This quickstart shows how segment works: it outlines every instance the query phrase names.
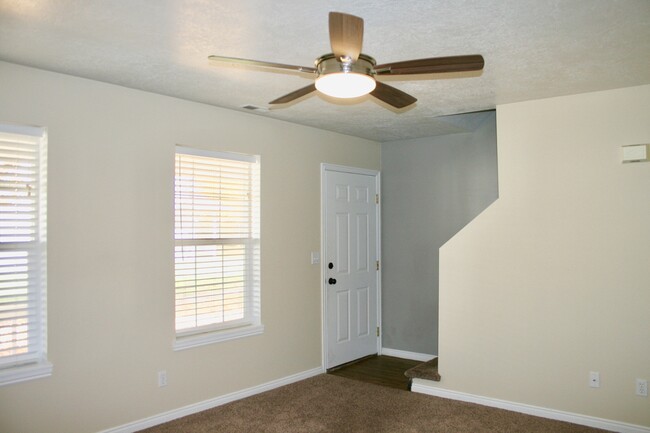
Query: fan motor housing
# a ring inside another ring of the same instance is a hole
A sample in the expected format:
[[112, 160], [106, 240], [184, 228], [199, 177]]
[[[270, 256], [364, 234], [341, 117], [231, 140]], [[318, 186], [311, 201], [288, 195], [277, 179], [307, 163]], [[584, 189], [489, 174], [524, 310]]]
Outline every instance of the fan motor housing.
[[333, 73], [356, 73], [370, 76], [374, 76], [374, 67], [377, 63], [373, 57], [364, 54], [360, 54], [356, 62], [348, 62], [337, 59], [333, 53], [329, 53], [318, 58], [315, 62], [317, 70], [318, 76], [321, 76]]

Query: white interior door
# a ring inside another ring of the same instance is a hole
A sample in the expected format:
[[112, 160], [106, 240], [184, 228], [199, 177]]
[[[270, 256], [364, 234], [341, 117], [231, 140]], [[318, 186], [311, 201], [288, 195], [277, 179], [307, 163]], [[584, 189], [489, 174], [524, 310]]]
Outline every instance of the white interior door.
[[326, 368], [331, 368], [365, 356], [378, 353], [379, 349], [379, 235], [379, 207], [378, 202], [379, 172], [333, 166], [324, 164], [322, 170], [323, 232], [323, 273], [324, 360]]

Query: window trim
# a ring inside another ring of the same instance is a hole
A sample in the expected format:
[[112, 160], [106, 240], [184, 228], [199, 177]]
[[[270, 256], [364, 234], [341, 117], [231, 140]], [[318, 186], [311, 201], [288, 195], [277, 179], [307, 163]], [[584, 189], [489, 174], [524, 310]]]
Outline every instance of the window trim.
[[38, 177], [38, 203], [36, 213], [36, 220], [38, 228], [36, 240], [28, 242], [32, 245], [30, 249], [36, 250], [35, 259], [39, 264], [37, 277], [33, 291], [38, 296], [36, 301], [38, 305], [37, 309], [39, 317], [37, 325], [39, 330], [37, 336], [39, 348], [36, 354], [21, 361], [21, 357], [16, 358], [14, 362], [0, 367], [0, 386], [8, 385], [51, 376], [54, 367], [47, 359], [47, 224], [46, 220], [47, 210], [47, 150], [48, 144], [46, 128], [33, 126], [4, 124], [0, 124], [0, 133], [8, 137], [15, 136], [29, 137], [38, 147], [38, 163], [36, 173]]
[[27, 381], [51, 376], [53, 369], [53, 365], [46, 360], [10, 367], [0, 370], [0, 386], [8, 385]]
[[[260, 310], [261, 298], [260, 281], [253, 283], [252, 290], [248, 295], [252, 298], [248, 301], [251, 308], [247, 317], [239, 320], [218, 324], [179, 330], [174, 329], [175, 336], [173, 344], [173, 350], [178, 351], [214, 343], [263, 334], [264, 326], [261, 322], [261, 314]], [[253, 204], [257, 206], [257, 237], [243, 241], [247, 246], [247, 252], [252, 255], [256, 249], [259, 257], [261, 239], [259, 235], [260, 178], [260, 157], [256, 155], [251, 155], [220, 151], [212, 151], [176, 145], [174, 155], [174, 159], [179, 154], [184, 154], [212, 158], [246, 162], [257, 164], [256, 177], [252, 181], [256, 183], [257, 197], [257, 202]], [[175, 247], [185, 242], [192, 243], [192, 240], [179, 240], [173, 235]], [[229, 238], [216, 239], [214, 244], [225, 244], [230, 243]], [[248, 268], [246, 271], [250, 278], [254, 280], [251, 274], [256, 270]], [[174, 163], [174, 185], [176, 185], [176, 167]], [[257, 272], [260, 273], [261, 263], [257, 260]], [[174, 320], [177, 312], [174, 308]], [[174, 204], [176, 199], [174, 187]]]
[[220, 330], [213, 330], [202, 333], [189, 334], [181, 336], [177, 335], [173, 345], [173, 350], [178, 351], [210, 344], [232, 340], [251, 336], [260, 335], [264, 332], [264, 325], [260, 323], [233, 328], [229, 328]]

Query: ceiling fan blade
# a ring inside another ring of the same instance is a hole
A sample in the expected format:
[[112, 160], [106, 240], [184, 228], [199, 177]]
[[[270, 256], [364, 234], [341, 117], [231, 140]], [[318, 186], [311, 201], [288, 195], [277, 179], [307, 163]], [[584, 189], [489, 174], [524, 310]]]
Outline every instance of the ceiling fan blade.
[[352, 62], [356, 61], [361, 51], [363, 39], [364, 25], [363, 19], [352, 15], [336, 12], [329, 12], [329, 26], [330, 40], [332, 51], [337, 59], [346, 58], [350, 58]]
[[310, 84], [310, 85], [297, 90], [278, 98], [270, 102], [269, 104], [282, 104], [290, 102], [308, 94], [316, 90], [315, 84]]
[[417, 102], [416, 98], [398, 89], [378, 81], [377, 80], [375, 89], [369, 94], [396, 108], [403, 108]]
[[218, 56], [212, 55], [207, 58], [211, 61], [223, 63], [238, 64], [248, 66], [288, 70], [307, 73], [315, 73], [318, 71], [314, 68], [308, 67], [291, 65], [276, 63], [230, 57]]
[[383, 64], [375, 67], [376, 73], [380, 75], [397, 75], [420, 74], [454, 72], [473, 71], [482, 70], [484, 66], [484, 58], [480, 55], [465, 55], [461, 56], [442, 57], [412, 60]]

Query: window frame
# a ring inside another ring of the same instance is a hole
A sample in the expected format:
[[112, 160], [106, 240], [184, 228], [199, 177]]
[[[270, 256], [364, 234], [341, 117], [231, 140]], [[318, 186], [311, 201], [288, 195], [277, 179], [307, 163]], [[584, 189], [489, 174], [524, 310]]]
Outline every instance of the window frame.
[[33, 296], [33, 307], [25, 306], [36, 314], [28, 333], [28, 347], [33, 348], [32, 352], [24, 355], [8, 355], [6, 360], [0, 363], [0, 386], [46, 377], [52, 374], [53, 367], [47, 358], [47, 256], [46, 225], [47, 213], [47, 129], [40, 127], [0, 124], [0, 136], [3, 140], [12, 141], [17, 148], [22, 140], [26, 145], [38, 147], [34, 153], [37, 157], [35, 164], [34, 172], [36, 187], [36, 204], [33, 212], [35, 232], [33, 240], [0, 243], [2, 251], [15, 251], [25, 250], [29, 251], [26, 271], [30, 275], [27, 292], [29, 297]]
[[[174, 308], [174, 322], [175, 338], [173, 346], [174, 351], [261, 334], [265, 330], [261, 320], [260, 295], [260, 236], [259, 232], [260, 180], [260, 157], [255, 155], [247, 155], [230, 152], [212, 151], [177, 145], [175, 149], [174, 158], [174, 252], [179, 246], [206, 245], [216, 245], [240, 244], [245, 245], [246, 257], [246, 277], [244, 318], [206, 326], [198, 326], [187, 329], [176, 330], [176, 319], [177, 315], [176, 306]], [[177, 239], [176, 232], [177, 208], [176, 204], [177, 196], [178, 167], [176, 162], [179, 154], [193, 156], [251, 163], [251, 191], [250, 198], [251, 214], [249, 222], [253, 228], [251, 238], [241, 238]], [[176, 276], [175, 274], [174, 297], [176, 299]], [[178, 267], [175, 255], [174, 262], [174, 268]]]

